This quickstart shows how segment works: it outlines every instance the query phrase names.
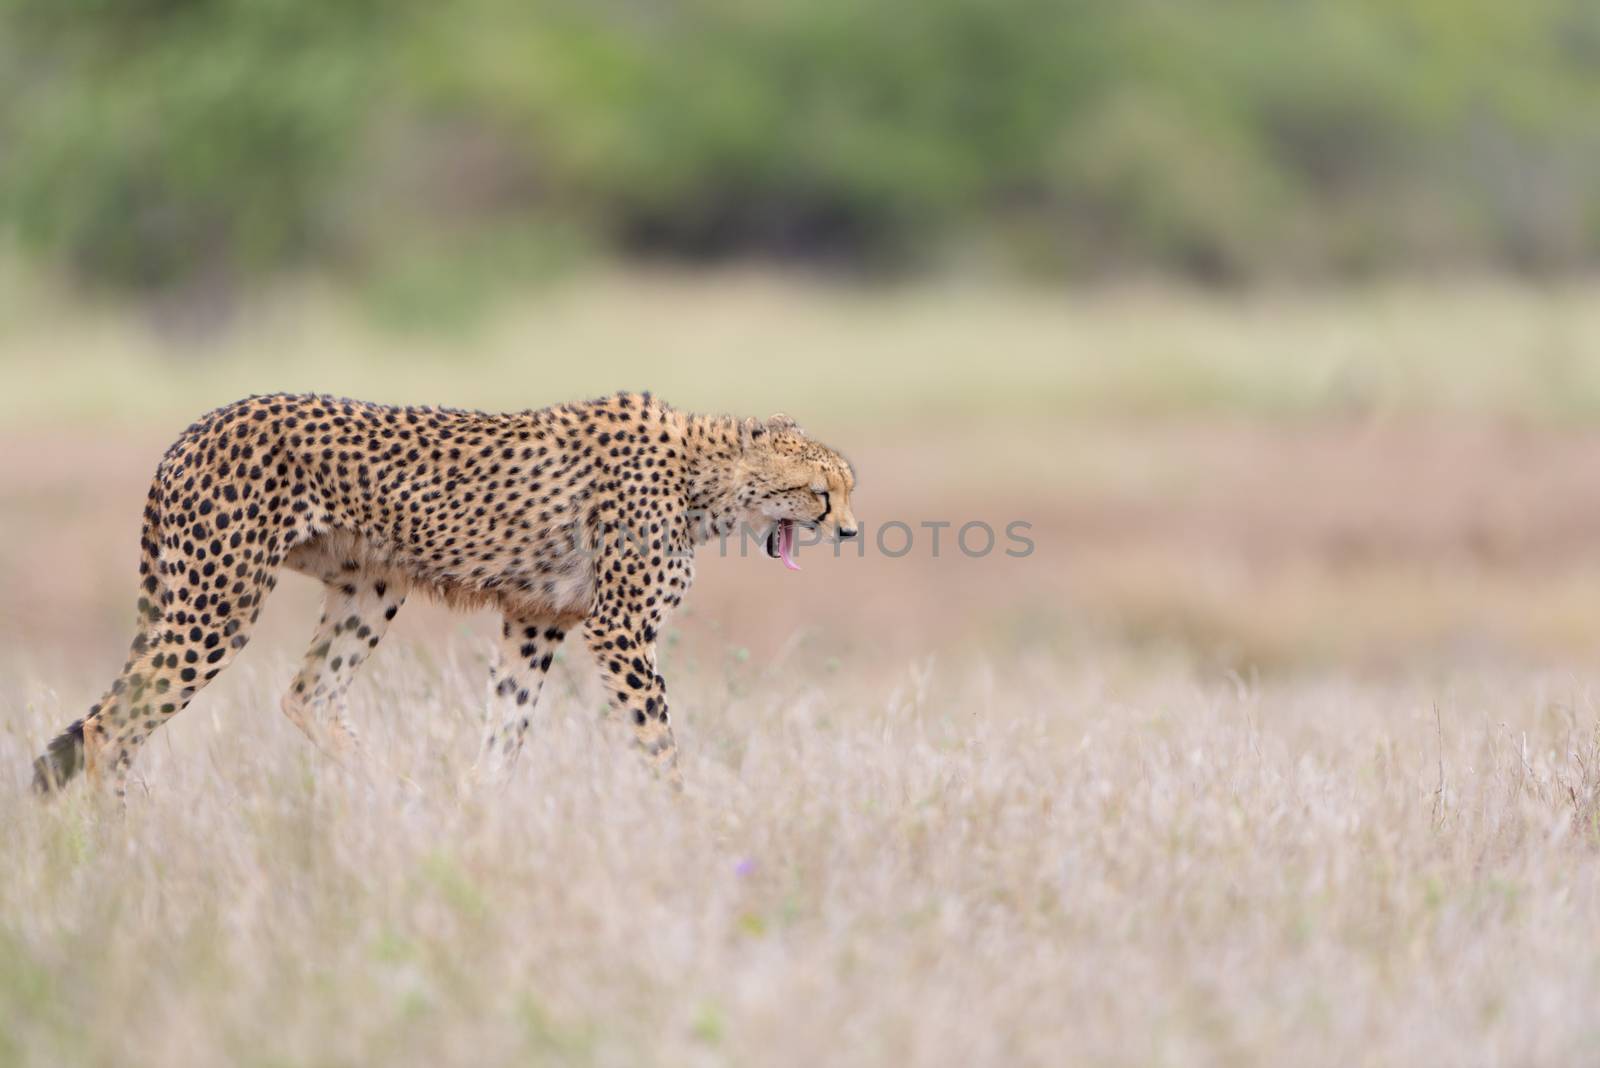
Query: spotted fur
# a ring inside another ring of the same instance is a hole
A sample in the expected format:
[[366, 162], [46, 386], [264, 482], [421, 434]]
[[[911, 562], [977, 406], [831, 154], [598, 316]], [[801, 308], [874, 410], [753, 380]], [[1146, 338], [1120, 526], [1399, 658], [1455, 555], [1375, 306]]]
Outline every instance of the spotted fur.
[[302, 667], [283, 698], [283, 710], [314, 742], [337, 752], [355, 744], [343, 712], [348, 687], [411, 592], [426, 593], [460, 609], [493, 606], [504, 617], [490, 684], [485, 757], [504, 765], [518, 754], [551, 659], [568, 631], [580, 625], [610, 693], [634, 724], [637, 742], [657, 768], [677, 781], [676, 754], [655, 646], [663, 621], [690, 588], [695, 547], [718, 535], [809, 526], [846, 538], [857, 533], [849, 502], [855, 476], [849, 464], [780, 415], [764, 421], [681, 413], [644, 393], [507, 414], [424, 407], [395, 407], [313, 395], [260, 395], [217, 409], [190, 426], [160, 461], [146, 503], [141, 541], [139, 628], [122, 673], [87, 715], [54, 740], [34, 765], [38, 790], [55, 791], [81, 767], [120, 794], [139, 747], [238, 655], [284, 566], [324, 583], [324, 608]]

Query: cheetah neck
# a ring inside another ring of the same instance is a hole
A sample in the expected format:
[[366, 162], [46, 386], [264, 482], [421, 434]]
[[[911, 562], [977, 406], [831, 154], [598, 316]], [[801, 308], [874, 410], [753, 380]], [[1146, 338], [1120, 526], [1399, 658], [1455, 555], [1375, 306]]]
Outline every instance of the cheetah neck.
[[739, 422], [734, 417], [673, 413], [678, 419], [686, 471], [686, 494], [688, 507], [708, 521], [701, 524], [698, 540], [703, 543], [715, 534], [731, 532], [740, 513], [740, 496], [746, 473], [739, 433]]

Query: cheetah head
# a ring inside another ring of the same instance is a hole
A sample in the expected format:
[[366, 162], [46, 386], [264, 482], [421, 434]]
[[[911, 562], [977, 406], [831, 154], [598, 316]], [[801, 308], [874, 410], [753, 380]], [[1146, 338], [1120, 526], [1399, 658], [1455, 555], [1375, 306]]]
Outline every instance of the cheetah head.
[[767, 420], [747, 419], [741, 425], [742, 462], [739, 495], [745, 521], [751, 529], [765, 530], [765, 547], [770, 557], [781, 559], [789, 570], [800, 570], [793, 558], [797, 528], [811, 529], [830, 537], [853, 538], [859, 531], [850, 504], [856, 478], [849, 463], [835, 451], [809, 438], [793, 420], [781, 414]]

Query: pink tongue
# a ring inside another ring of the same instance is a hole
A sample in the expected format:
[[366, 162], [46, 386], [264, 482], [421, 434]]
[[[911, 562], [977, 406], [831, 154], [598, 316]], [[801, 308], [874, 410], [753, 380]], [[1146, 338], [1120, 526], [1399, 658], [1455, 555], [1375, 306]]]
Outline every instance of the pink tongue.
[[792, 571], [802, 570], [793, 559], [792, 552], [794, 540], [794, 525], [790, 522], [784, 521], [779, 524], [779, 550], [782, 561], [787, 568]]

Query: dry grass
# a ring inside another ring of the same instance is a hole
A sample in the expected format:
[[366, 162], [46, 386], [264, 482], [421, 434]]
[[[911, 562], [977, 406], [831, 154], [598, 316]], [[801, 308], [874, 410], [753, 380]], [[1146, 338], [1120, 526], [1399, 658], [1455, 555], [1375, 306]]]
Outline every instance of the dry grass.
[[741, 681], [719, 671], [674, 674], [690, 790], [679, 798], [645, 776], [580, 672], [559, 672], [531, 749], [504, 787], [473, 784], [467, 767], [478, 734], [476, 646], [457, 642], [439, 664], [391, 648], [356, 692], [356, 713], [372, 752], [370, 782], [330, 767], [272, 707], [288, 663], [222, 680], [156, 742], [126, 820], [94, 810], [81, 791], [43, 807], [21, 792], [35, 741], [78, 709], [36, 680], [11, 682], [6, 698], [28, 706], [1, 739], [0, 1064], [1064, 1064], [1559, 1064], [1583, 1061], [1600, 1041], [1592, 1006], [1600, 996], [1600, 755], [1593, 679], [1471, 675], [1440, 683], [1363, 687], [1339, 680], [1207, 685], [1181, 664], [1083, 653], [1000, 664], [912, 663], [882, 684], [780, 664]]
[[407, 334], [375, 328], [336, 299], [309, 287], [250, 305], [223, 333], [172, 336], [115, 310], [89, 308], [8, 278], [0, 260], [0, 397], [0, 423], [29, 427], [109, 420], [120, 426], [168, 425], [250, 392], [316, 390], [405, 403], [442, 403], [495, 408], [535, 406], [626, 388], [647, 388], [685, 407], [746, 412], [788, 411], [822, 433], [869, 423], [916, 427], [931, 418], [1013, 423], [1022, 420], [1231, 413], [1285, 419], [1317, 413], [1426, 413], [1561, 421], [1600, 415], [1600, 285], [1535, 287], [1483, 281], [1390, 285], [1355, 291], [1222, 295], [1137, 287], [1094, 293], [973, 282], [865, 290], [760, 274], [586, 276], [509, 303], [469, 332]]

